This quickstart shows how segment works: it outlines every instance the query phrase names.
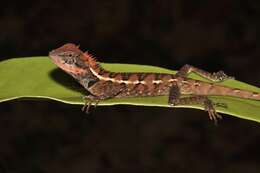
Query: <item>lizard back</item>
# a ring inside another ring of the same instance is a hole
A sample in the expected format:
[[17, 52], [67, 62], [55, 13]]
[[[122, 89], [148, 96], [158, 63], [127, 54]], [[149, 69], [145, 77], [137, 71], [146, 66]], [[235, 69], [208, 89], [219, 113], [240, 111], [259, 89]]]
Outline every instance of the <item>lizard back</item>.
[[180, 89], [180, 94], [187, 95], [223, 95], [242, 98], [247, 98], [256, 100], [260, 100], [260, 94], [255, 92], [228, 87], [213, 83], [200, 81], [181, 76], [169, 74], [151, 73], [117, 73], [108, 71], [102, 68], [93, 56], [87, 52], [81, 51], [78, 46], [68, 43], [61, 47], [50, 52], [49, 55], [55, 64], [72, 76], [92, 94], [101, 98], [116, 97], [118, 98], [123, 97], [152, 96], [169, 95], [170, 89], [173, 85], [177, 85]]

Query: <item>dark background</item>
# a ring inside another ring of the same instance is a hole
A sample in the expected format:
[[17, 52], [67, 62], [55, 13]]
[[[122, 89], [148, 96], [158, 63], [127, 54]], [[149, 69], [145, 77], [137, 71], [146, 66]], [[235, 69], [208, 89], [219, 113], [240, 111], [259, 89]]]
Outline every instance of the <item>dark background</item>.
[[[0, 172], [22, 173], [71, 172], [80, 173], [105, 172], [202, 172], [260, 172], [260, 127], [258, 123], [224, 115], [224, 120], [220, 122], [218, 126], [209, 121], [206, 113], [202, 111], [189, 109], [174, 109], [151, 107], [121, 106], [99, 107], [89, 116], [82, 113], [79, 106], [73, 106], [47, 100], [48, 101], [13, 101], [0, 104]], [[198, 0], [149, 0], [65, 1], [44, 0], [46, 1], [11, 1], [1, 2], [0, 13], [0, 54], [1, 60], [17, 57], [28, 56], [47, 55], [50, 50], [69, 42], [80, 44], [82, 49], [88, 50], [97, 56], [99, 61], [108, 62], [146, 64], [176, 69], [187, 63], [212, 72], [222, 70], [242, 81], [258, 86], [260, 78], [259, 63], [259, 41], [256, 34], [260, 24], [260, 0], [220, 0], [216, 1]]]

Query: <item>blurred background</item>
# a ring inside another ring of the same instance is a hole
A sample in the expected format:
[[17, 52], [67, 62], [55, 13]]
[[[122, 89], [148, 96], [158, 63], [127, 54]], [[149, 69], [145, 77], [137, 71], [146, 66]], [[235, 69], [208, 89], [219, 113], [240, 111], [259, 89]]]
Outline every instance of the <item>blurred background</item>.
[[[0, 104], [0, 173], [45, 173], [49, 172], [76, 173], [86, 172], [90, 173], [129, 172], [165, 172], [248, 172], [252, 173], [260, 171], [260, 124], [255, 122], [224, 115], [224, 120], [217, 126], [210, 122], [205, 111], [186, 109], [173, 109], [153, 107], [121, 106], [99, 107], [88, 116], [81, 112], [81, 107], [63, 104], [55, 101], [46, 100], [44, 101], [13, 101]], [[217, 1], [197, 0], [152, 0], [121, 0], [99, 1], [92, 0], [78, 1], [61, 1], [45, 0], [43, 1], [9, 1], [1, 2], [0, 13], [0, 56], [1, 60], [17, 57], [39, 56], [47, 56], [49, 51], [68, 42], [80, 44], [81, 48], [89, 51], [98, 57], [98, 61], [153, 65], [178, 70], [183, 64], [190, 64], [211, 72], [222, 70], [242, 81], [255, 85], [260, 86], [259, 40], [256, 35], [260, 27], [260, 0], [221, 0]]]

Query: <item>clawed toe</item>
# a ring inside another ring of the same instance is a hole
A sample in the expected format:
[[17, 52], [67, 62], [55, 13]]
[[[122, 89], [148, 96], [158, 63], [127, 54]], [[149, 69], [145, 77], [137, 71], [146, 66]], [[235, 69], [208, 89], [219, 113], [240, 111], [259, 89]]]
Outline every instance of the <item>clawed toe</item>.
[[92, 102], [88, 101], [90, 102], [86, 102], [82, 108], [81, 110], [86, 113], [89, 114], [90, 112], [90, 107], [92, 106]]
[[210, 120], [215, 121], [213, 122], [217, 125], [218, 120], [223, 118], [222, 117], [220, 114], [219, 114], [214, 110], [209, 110], [207, 111], [209, 116]]
[[84, 96], [83, 98], [85, 101], [85, 103], [81, 110], [86, 113], [89, 114], [90, 113], [90, 109], [92, 105], [93, 104], [95, 108], [96, 108], [99, 102], [99, 100], [96, 100], [89, 96]]
[[216, 111], [214, 107], [214, 105], [218, 104], [222, 106], [226, 105], [223, 103], [217, 103], [213, 104], [212, 102], [207, 102], [205, 105], [205, 111], [207, 111], [209, 116], [210, 120], [213, 120], [216, 125], [217, 125], [218, 120], [223, 118], [222, 117], [222, 116], [216, 112]]

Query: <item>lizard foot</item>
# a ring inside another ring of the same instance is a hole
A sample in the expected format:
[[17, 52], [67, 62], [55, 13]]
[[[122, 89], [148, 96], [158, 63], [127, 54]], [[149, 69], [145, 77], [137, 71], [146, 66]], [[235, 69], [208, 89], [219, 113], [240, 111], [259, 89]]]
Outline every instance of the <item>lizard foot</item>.
[[236, 79], [232, 76], [230, 76], [226, 75], [223, 71], [217, 71], [219, 72], [215, 72], [211, 75], [215, 78], [216, 81], [221, 81], [229, 79]]
[[[222, 116], [216, 112], [215, 107], [214, 109], [214, 104], [211, 100], [207, 100], [204, 102], [205, 110], [206, 112], [207, 110], [210, 120], [213, 120], [216, 125], [217, 125], [217, 123], [218, 119], [222, 119]], [[218, 102], [217, 104], [219, 104]]]
[[96, 108], [99, 102], [99, 99], [98, 99], [91, 95], [87, 95], [89, 96], [84, 96], [83, 98], [85, 101], [85, 103], [81, 110], [86, 113], [88, 113], [86, 114], [90, 113], [90, 108], [93, 104], [95, 108]]

